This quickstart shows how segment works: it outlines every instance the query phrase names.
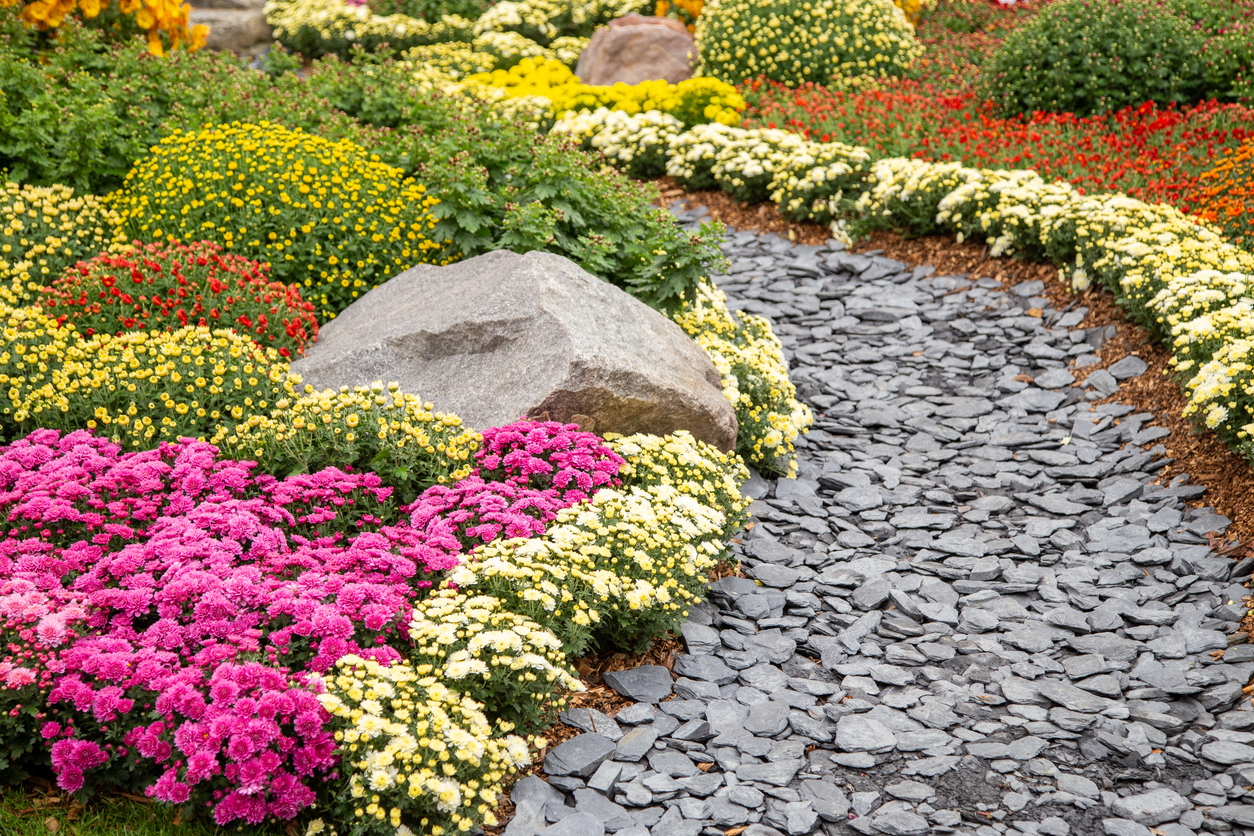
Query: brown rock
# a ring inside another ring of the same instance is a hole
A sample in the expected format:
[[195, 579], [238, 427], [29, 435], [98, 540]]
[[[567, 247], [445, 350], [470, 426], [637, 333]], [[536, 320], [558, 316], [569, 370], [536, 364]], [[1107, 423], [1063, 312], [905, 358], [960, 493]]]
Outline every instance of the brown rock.
[[521, 417], [577, 423], [588, 431], [666, 435], [682, 429], [726, 451], [734, 447], [738, 427], [734, 409], [722, 392], [720, 375], [709, 358], [675, 323], [618, 288], [591, 275], [560, 255], [536, 252], [522, 255], [500, 250], [444, 267], [418, 265], [372, 290], [321, 328], [318, 342], [292, 368], [307, 382], [321, 389], [392, 381], [479, 429], [507, 424]]
[[575, 74], [586, 84], [609, 85], [619, 82], [631, 85], [647, 80], [660, 79], [673, 83], [692, 77], [697, 54], [694, 38], [679, 21], [670, 18], [642, 16], [634, 13], [610, 22], [608, 26], [596, 31], [580, 57]]

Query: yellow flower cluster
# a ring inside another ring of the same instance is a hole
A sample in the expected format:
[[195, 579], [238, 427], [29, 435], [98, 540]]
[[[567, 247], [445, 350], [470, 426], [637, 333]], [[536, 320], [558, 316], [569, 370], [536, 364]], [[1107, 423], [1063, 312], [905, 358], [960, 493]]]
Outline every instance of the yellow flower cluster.
[[239, 421], [254, 412], [265, 412], [287, 393], [287, 365], [273, 349], [262, 349], [248, 337], [229, 330], [199, 328], [97, 335], [86, 340], [70, 325], [60, 326], [35, 307], [3, 310], [3, 332], [0, 336], [0, 411], [6, 424], [18, 425], [23, 432], [36, 427], [65, 430], [90, 428], [130, 449], [148, 449], [183, 436], [206, 438], [220, 422]]
[[[118, 10], [124, 15], [133, 15], [137, 26], [146, 31], [149, 49], [154, 55], [164, 55], [163, 36], [169, 40], [172, 48], [176, 49], [185, 44], [193, 51], [200, 49], [204, 44], [208, 29], [205, 25], [189, 26], [190, 6], [178, 0], [119, 0]], [[94, 19], [110, 5], [110, 0], [0, 0], [0, 5], [7, 7], [25, 2], [20, 16], [24, 22], [43, 31], [57, 29], [77, 8], [85, 19]]]
[[508, 70], [499, 70], [470, 76], [471, 81], [505, 89], [512, 96], [533, 96], [547, 98], [554, 119], [570, 112], [591, 111], [603, 108], [633, 115], [656, 110], [676, 118], [686, 126], [714, 122], [730, 125], [737, 123], [746, 103], [733, 86], [712, 78], [698, 77], [672, 84], [663, 80], [651, 80], [632, 85], [621, 83], [605, 86], [583, 84], [563, 61], [525, 59]]
[[[674, 17], [684, 22], [690, 31], [695, 31], [695, 22], [700, 17], [705, 5], [704, 0], [674, 0], [673, 4], [668, 0], [657, 0], [655, 8], [655, 15], [659, 17], [666, 16]], [[894, 4], [904, 12], [912, 24], [916, 24], [922, 11], [934, 8], [938, 0], [893, 0]]]
[[489, 8], [474, 25], [475, 36], [491, 32], [515, 32], [543, 45], [552, 45], [560, 36], [582, 33], [589, 34], [595, 27], [627, 14], [640, 11], [647, 6], [648, 0], [505, 0]]
[[804, 146], [792, 150], [778, 163], [776, 175], [770, 184], [770, 200], [778, 205], [782, 214], [792, 219], [823, 224], [832, 224], [839, 211], [839, 204], [847, 192], [851, 192], [859, 186], [871, 161], [870, 153], [865, 149], [836, 142], [828, 143], [807, 142]]
[[313, 57], [329, 54], [347, 55], [351, 46], [358, 45], [371, 49], [387, 42], [395, 50], [430, 44], [470, 41], [473, 22], [455, 15], [446, 15], [440, 21], [429, 22], [402, 14], [375, 15], [366, 4], [351, 5], [341, 0], [267, 0], [265, 7], [266, 20], [272, 29], [275, 39], [289, 49]]
[[[376, 382], [371, 387], [318, 391], [307, 385], [301, 394], [278, 398], [269, 414], [255, 414], [229, 428], [220, 428], [211, 440], [230, 456], [256, 460], [265, 471], [274, 473], [313, 472], [329, 466], [369, 468], [397, 487], [402, 502], [412, 501], [420, 486], [459, 480], [470, 473], [472, 456], [482, 443], [479, 433], [463, 426], [460, 416], [436, 412], [433, 405], [410, 393], [400, 392], [397, 384]], [[300, 378], [291, 374], [289, 386], [299, 388]]]
[[271, 262], [273, 279], [305, 286], [305, 298], [319, 306], [320, 317], [332, 317], [369, 289], [420, 262], [446, 262], [443, 244], [427, 238], [436, 221], [430, 210], [437, 201], [418, 184], [349, 141], [332, 141], [263, 121], [258, 124], [237, 123], [167, 136], [129, 172], [122, 189], [110, 197], [131, 237], [147, 239], [211, 240], [240, 255]]
[[654, 9], [655, 16], [660, 17], [668, 16], [680, 20], [691, 32], [695, 32], [695, 24], [705, 6], [704, 0], [676, 0], [672, 3], [668, 0], [657, 0]]
[[738, 452], [754, 465], [769, 472], [785, 473], [790, 477], [796, 473], [795, 439], [814, 422], [810, 408], [796, 398], [796, 390], [790, 379], [782, 347], [766, 319], [740, 311], [733, 313], [727, 309], [725, 294], [709, 282], [701, 282], [692, 300], [687, 300], [674, 319], [711, 357], [723, 378], [724, 393], [735, 406], [739, 423]]
[[332, 718], [331, 724], [348, 778], [348, 796], [331, 801], [332, 817], [354, 833], [373, 822], [390, 825], [397, 834], [411, 832], [436, 836], [467, 831], [477, 824], [496, 825], [495, 810], [506, 778], [531, 762], [531, 750], [525, 740], [492, 727], [478, 702], [447, 687], [435, 676], [419, 674], [412, 665], [400, 662], [387, 666], [351, 654], [340, 659], [324, 681], [319, 701]]
[[717, 123], [694, 126], [671, 140], [668, 151], [667, 174], [691, 190], [709, 189], [716, 185], [712, 170], [717, 154], [745, 130]]
[[44, 187], [7, 183], [0, 198], [0, 302], [10, 305], [26, 304], [34, 300], [39, 289], [52, 283], [65, 268], [103, 252], [119, 252], [127, 243], [119, 230], [117, 213], [104, 207], [100, 199], [90, 195], [76, 196], [71, 188], [59, 185]]
[[443, 589], [415, 605], [408, 633], [415, 644], [408, 658], [419, 675], [433, 675], [494, 710], [508, 728], [522, 727], [533, 728], [552, 722], [566, 704], [568, 692], [584, 690], [582, 684], [567, 662], [560, 640], [524, 616], [509, 611], [496, 599], [489, 596], [468, 596], [461, 590]]
[[403, 58], [426, 77], [434, 71], [453, 81], [464, 80], [467, 76], [491, 71], [497, 66], [498, 60], [495, 55], [479, 50], [473, 44], [449, 42], [414, 47], [403, 53]]
[[937, 6], [938, 0], [893, 0], [894, 5], [901, 9], [911, 23], [917, 25], [922, 12], [931, 10]]
[[837, 204], [848, 193], [852, 194], [862, 187], [871, 158], [867, 149], [842, 144], [813, 142], [791, 132], [772, 129], [748, 129], [718, 125], [701, 125], [670, 138], [666, 173], [692, 189], [718, 186], [739, 200], [753, 202], [769, 199], [779, 205], [782, 213], [797, 220], [828, 224], [832, 222], [838, 210]]
[[696, 37], [705, 73], [734, 84], [759, 76], [792, 85], [810, 82], [827, 85], [835, 78], [902, 75], [923, 52], [905, 12], [888, 0], [712, 0], [705, 8], [696, 25]]
[[496, 540], [476, 551], [475, 560], [451, 571], [448, 582], [456, 589], [473, 589], [498, 598], [509, 611], [523, 613], [558, 636], [566, 653], [577, 654], [586, 649], [595, 625], [610, 632], [620, 643], [640, 643], [680, 624], [691, 605], [701, 599], [708, 572], [723, 554], [731, 527], [726, 509], [709, 505], [671, 485], [654, 484], [620, 490], [602, 489], [588, 502], [563, 510], [541, 538]]

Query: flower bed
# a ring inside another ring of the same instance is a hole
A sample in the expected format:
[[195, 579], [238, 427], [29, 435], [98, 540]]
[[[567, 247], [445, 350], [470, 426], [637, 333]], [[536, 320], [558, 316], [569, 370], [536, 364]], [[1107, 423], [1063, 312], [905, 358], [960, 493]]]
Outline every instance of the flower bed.
[[676, 625], [743, 516], [740, 463], [686, 435], [625, 438], [606, 443], [569, 425], [525, 423], [485, 432], [469, 475], [447, 487], [431, 485], [412, 503], [398, 507], [377, 475], [328, 469], [280, 480], [191, 439], [130, 454], [91, 433], [39, 430], [0, 451], [0, 480], [8, 525], [0, 545], [0, 608], [8, 653], [0, 663], [0, 704], [11, 718], [4, 736], [45, 741], [8, 766], [10, 779], [49, 756], [61, 788], [86, 792], [103, 780], [163, 801], [207, 808], [218, 824], [324, 817], [389, 835], [402, 825], [427, 833], [491, 822], [501, 783], [530, 759], [531, 743], [511, 732], [535, 733], [579, 686], [567, 659], [601, 629], [643, 639]]

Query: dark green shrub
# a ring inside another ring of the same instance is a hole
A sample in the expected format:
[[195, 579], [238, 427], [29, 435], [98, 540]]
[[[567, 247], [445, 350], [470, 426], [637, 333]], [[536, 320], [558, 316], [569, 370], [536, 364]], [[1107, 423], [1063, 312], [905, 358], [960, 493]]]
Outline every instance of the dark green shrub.
[[[261, 95], [274, 83], [263, 74], [244, 72], [237, 59], [225, 53], [173, 51], [162, 59], [151, 55], [141, 40], [109, 45], [98, 31], [86, 29], [68, 18], [57, 40], [37, 52], [33, 40], [0, 24], [0, 168], [6, 168], [10, 180], [37, 185], [64, 184], [83, 192], [101, 194], [117, 187], [133, 162], [143, 156], [177, 121], [175, 111], [198, 114], [223, 105], [222, 90], [232, 88], [232, 101]], [[9, 10], [0, 9], [0, 20]]]
[[[1213, 16], [1203, 21], [1191, 18], [1184, 3], [1200, 8], [1201, 0], [1178, 0], [1172, 4], [1155, 0], [1062, 0], [1046, 7], [1030, 22], [1008, 35], [986, 66], [983, 91], [1007, 115], [1036, 111], [1071, 112], [1081, 116], [1110, 111], [1151, 101], [1161, 104], [1194, 101], [1225, 86], [1220, 77], [1208, 78], [1202, 72]], [[1216, 68], [1218, 75], [1230, 75], [1233, 69], [1225, 64]]]

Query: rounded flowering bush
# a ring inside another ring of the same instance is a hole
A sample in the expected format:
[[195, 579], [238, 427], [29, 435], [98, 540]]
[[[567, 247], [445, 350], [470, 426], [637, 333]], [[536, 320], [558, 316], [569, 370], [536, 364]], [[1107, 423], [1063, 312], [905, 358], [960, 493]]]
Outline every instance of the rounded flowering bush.
[[166, 244], [136, 245], [130, 252], [118, 255], [103, 254], [70, 268], [41, 293], [45, 310], [60, 322], [71, 321], [84, 336], [148, 330], [172, 330], [186, 326], [229, 327], [288, 358], [303, 354], [307, 344], [317, 340], [318, 327], [312, 304], [304, 301], [297, 287], [269, 280], [267, 265], [224, 252], [216, 243], [202, 241], [185, 244], [172, 240]]
[[[381, 665], [369, 659], [348, 656], [340, 660], [333, 674], [327, 677], [320, 701], [331, 716], [335, 737], [345, 750], [344, 769], [349, 774], [343, 790], [334, 794], [328, 806], [331, 825], [351, 822], [349, 833], [428, 834], [435, 836], [469, 831], [476, 824], [496, 825], [495, 811], [506, 775], [530, 763], [530, 749], [521, 737], [496, 733], [476, 701], [441, 682], [436, 676], [419, 674], [411, 664]], [[306, 832], [321, 833], [325, 823], [318, 818]]]
[[1084, 116], [1135, 107], [1149, 101], [1161, 104], [1196, 100], [1202, 74], [1198, 58], [1205, 42], [1204, 29], [1179, 11], [1173, 3], [1142, 0], [1095, 2], [1088, 0], [1065, 0], [1045, 5], [1027, 24], [1009, 33], [985, 67], [982, 93], [1007, 116], [1043, 111]]
[[575, 501], [564, 499], [556, 489], [536, 490], [510, 483], [486, 482], [473, 475], [450, 486], [436, 485], [423, 492], [413, 504], [405, 509], [412, 524], [424, 532], [433, 541], [447, 542], [452, 548], [468, 552], [476, 546], [500, 538], [528, 537], [543, 533], [546, 524], [555, 518], [558, 512]]
[[759, 76], [794, 86], [807, 82], [829, 84], [834, 80], [870, 76], [898, 76], [908, 70], [923, 51], [904, 12], [888, 0], [720, 0], [714, 0], [706, 6], [696, 25], [696, 37], [702, 60], [704, 73], [734, 85]]
[[422, 186], [348, 140], [332, 141], [266, 121], [257, 124], [239, 123], [170, 134], [135, 165], [112, 200], [128, 233], [135, 238], [162, 241], [170, 238], [211, 240], [240, 255], [270, 262], [273, 279], [303, 286], [322, 317], [332, 317], [374, 286], [415, 265], [438, 258], [443, 245], [427, 237], [436, 222], [429, 209], [437, 202]]
[[0, 310], [0, 426], [13, 436], [36, 427], [61, 430], [96, 429], [131, 449], [143, 449], [183, 437], [209, 438], [219, 424], [235, 424], [254, 411], [267, 411], [290, 392], [286, 364], [274, 349], [259, 347], [252, 339], [229, 330], [188, 327], [170, 331], [139, 331], [119, 335], [99, 334], [85, 340], [69, 323], [61, 326], [36, 307]]
[[33, 301], [39, 289], [53, 281], [64, 270], [79, 260], [106, 251], [119, 251], [125, 242], [118, 230], [119, 216], [99, 198], [89, 195], [75, 195], [74, 190], [65, 186], [37, 187], [9, 182], [0, 196], [0, 301], [15, 305]]
[[471, 474], [473, 454], [480, 446], [480, 434], [464, 426], [460, 416], [435, 411], [433, 404], [399, 390], [398, 384], [377, 382], [366, 388], [316, 391], [307, 385], [303, 394], [286, 396], [276, 401], [269, 415], [251, 415], [243, 423], [223, 428], [210, 440], [235, 458], [255, 459], [266, 472], [282, 474], [313, 472], [329, 466], [369, 470], [379, 474], [392, 489], [398, 503], [411, 503], [428, 485], [452, 483]]

